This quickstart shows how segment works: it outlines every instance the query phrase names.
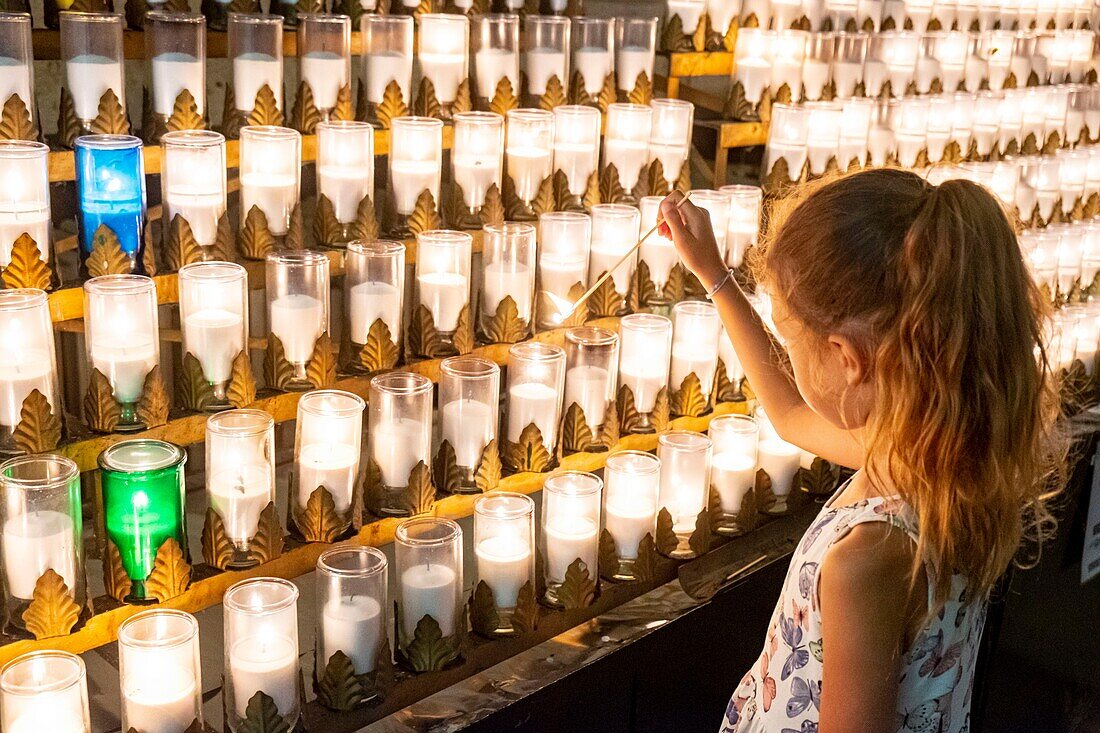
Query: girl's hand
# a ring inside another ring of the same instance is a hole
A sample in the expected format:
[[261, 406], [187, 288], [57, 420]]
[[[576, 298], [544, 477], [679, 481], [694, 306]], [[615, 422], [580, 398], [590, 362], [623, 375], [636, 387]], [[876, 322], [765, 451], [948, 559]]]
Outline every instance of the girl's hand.
[[661, 202], [660, 211], [663, 220], [658, 230], [661, 235], [672, 240], [680, 258], [708, 291], [726, 275], [727, 267], [716, 243], [708, 212], [689, 201], [678, 207], [684, 195], [678, 191], [674, 191]]

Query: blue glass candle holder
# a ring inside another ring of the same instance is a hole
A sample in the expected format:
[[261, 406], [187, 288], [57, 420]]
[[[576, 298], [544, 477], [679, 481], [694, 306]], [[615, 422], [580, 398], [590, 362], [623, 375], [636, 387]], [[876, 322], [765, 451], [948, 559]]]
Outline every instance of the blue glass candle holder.
[[92, 250], [94, 234], [101, 225], [107, 225], [118, 238], [122, 249], [135, 262], [140, 261], [146, 205], [146, 193], [142, 141], [136, 137], [124, 135], [91, 135], [78, 137], [75, 142], [75, 163], [80, 212], [79, 240], [82, 254], [85, 258]]

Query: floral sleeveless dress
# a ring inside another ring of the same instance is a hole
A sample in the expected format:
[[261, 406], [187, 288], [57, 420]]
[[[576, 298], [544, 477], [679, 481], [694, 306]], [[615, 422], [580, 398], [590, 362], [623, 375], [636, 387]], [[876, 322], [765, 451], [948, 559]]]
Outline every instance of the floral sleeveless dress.
[[[865, 522], [888, 522], [916, 540], [918, 532], [916, 516], [909, 506], [898, 498], [871, 497], [852, 505], [833, 507], [839, 490], [824, 507], [801, 541], [794, 554], [769, 628], [763, 653], [738, 686], [726, 710], [721, 733], [818, 733], [823, 671], [823, 650], [817, 571], [828, 549], [854, 526]], [[952, 594], [942, 610], [927, 623], [902, 658], [895, 726], [898, 733], [968, 733], [974, 671], [987, 605], [984, 600], [973, 604], [966, 599], [962, 576], [954, 576]], [[932, 565], [927, 560], [924, 567], [930, 580], [934, 577]]]

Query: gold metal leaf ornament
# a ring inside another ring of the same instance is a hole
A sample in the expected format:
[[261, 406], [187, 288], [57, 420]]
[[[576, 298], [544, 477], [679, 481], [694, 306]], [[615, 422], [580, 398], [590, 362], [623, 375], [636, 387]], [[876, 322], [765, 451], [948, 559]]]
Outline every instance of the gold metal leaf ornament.
[[566, 104], [568, 102], [565, 90], [561, 81], [555, 73], [547, 80], [545, 89], [539, 99], [538, 105], [540, 109], [549, 111]]
[[363, 371], [370, 372], [393, 368], [397, 363], [399, 356], [398, 345], [394, 342], [390, 331], [385, 321], [379, 318], [372, 323], [368, 333], [367, 340], [360, 350], [358, 356], [358, 365]]
[[42, 254], [36, 242], [29, 234], [24, 232], [18, 236], [12, 247], [9, 263], [0, 274], [0, 278], [5, 288], [35, 288], [47, 291], [51, 287], [52, 275], [48, 265], [43, 259]]
[[699, 377], [692, 371], [683, 380], [679, 389], [673, 393], [671, 400], [673, 414], [677, 416], [698, 417], [704, 414], [709, 407], [707, 397], [703, 395], [702, 387]]
[[311, 492], [304, 509], [295, 520], [298, 531], [306, 542], [314, 542], [329, 543], [334, 542], [346, 525], [337, 513], [334, 500], [330, 492], [323, 486], [319, 486]]
[[245, 349], [238, 353], [233, 359], [230, 379], [226, 394], [228, 402], [235, 408], [245, 408], [256, 400], [256, 387], [248, 351]]
[[60, 93], [59, 111], [57, 124], [59, 141], [64, 147], [72, 148], [74, 140], [83, 133], [80, 119], [76, 116], [74, 99], [67, 88], [63, 86]]
[[495, 313], [485, 326], [485, 339], [492, 343], [516, 343], [527, 337], [529, 330], [529, 324], [520, 318], [518, 308], [511, 296], [505, 296], [499, 303]]
[[619, 203], [625, 198], [626, 192], [620, 182], [620, 178], [617, 168], [613, 163], [609, 163], [601, 170], [599, 178], [599, 199], [600, 203]]
[[351, 95], [351, 88], [350, 84], [344, 84], [338, 90], [335, 104], [330, 113], [330, 120], [335, 121], [355, 121], [355, 111], [352, 104]]
[[83, 401], [83, 406], [85, 421], [89, 428], [97, 432], [108, 433], [113, 431], [118, 425], [121, 419], [121, 409], [115, 400], [110, 382], [98, 369], [93, 368], [90, 379], [89, 387]]
[[290, 733], [290, 728], [283, 716], [280, 714], [274, 699], [262, 691], [258, 691], [248, 700], [245, 717], [239, 722], [236, 728], [236, 733]]
[[494, 182], [486, 192], [484, 201], [480, 211], [480, 218], [483, 226], [501, 226], [505, 221], [505, 212], [501, 192], [499, 186]]
[[136, 410], [139, 419], [144, 423], [147, 428], [158, 427], [167, 424], [170, 408], [170, 401], [166, 384], [163, 378], [160, 366], [156, 364], [145, 377], [142, 392]]
[[107, 134], [128, 135], [130, 131], [130, 126], [124, 109], [117, 95], [113, 89], [108, 88], [100, 99], [96, 118], [91, 122], [90, 129], [93, 134]]
[[408, 218], [408, 229], [413, 236], [426, 231], [439, 229], [442, 225], [433, 195], [430, 190], [425, 189], [418, 195], [414, 209]]
[[204, 410], [214, 399], [213, 389], [204, 375], [201, 363], [196, 356], [189, 352], [185, 352], [181, 362], [181, 374], [177, 374], [176, 385], [176, 395], [179, 406], [186, 410], [198, 412]]
[[459, 635], [455, 634], [450, 637], [444, 637], [437, 621], [429, 615], [424, 615], [417, 623], [412, 641], [400, 652], [400, 656], [411, 670], [418, 673], [440, 671], [459, 658]]
[[167, 267], [171, 270], [177, 270], [186, 265], [203, 261], [202, 249], [195, 238], [189, 222], [177, 213], [173, 217], [169, 226], [169, 233], [166, 245]]
[[477, 488], [483, 493], [497, 488], [501, 480], [502, 468], [497, 440], [493, 439], [488, 442], [482, 451], [474, 478]]
[[419, 461], [411, 471], [405, 497], [405, 508], [411, 516], [430, 512], [435, 499], [435, 487], [432, 482], [431, 471], [424, 461]]
[[470, 84], [469, 77], [461, 81], [456, 90], [455, 100], [451, 103], [451, 109], [452, 115], [459, 113], [472, 111], [473, 107], [472, 94], [470, 88]]
[[473, 351], [476, 345], [475, 341], [474, 332], [470, 309], [468, 305], [464, 305], [460, 310], [456, 322], [456, 327], [452, 337], [452, 344], [459, 355], [467, 354]]
[[153, 569], [144, 584], [146, 597], [163, 602], [182, 594], [190, 582], [191, 568], [179, 543], [169, 536], [157, 551]]
[[337, 650], [324, 665], [324, 670], [318, 681], [317, 688], [318, 700], [327, 708], [338, 711], [350, 711], [361, 705], [371, 697], [369, 686], [361, 676], [357, 675], [353, 662], [343, 651]]
[[270, 502], [261, 513], [256, 534], [250, 544], [250, 552], [262, 563], [269, 562], [277, 558], [282, 554], [284, 547], [284, 534], [278, 518], [277, 510], [274, 502]]
[[13, 429], [12, 439], [16, 447], [26, 453], [39, 453], [54, 450], [60, 441], [62, 427], [60, 418], [54, 412], [47, 398], [37, 389], [33, 389], [24, 400], [21, 406], [19, 423]]
[[494, 94], [489, 104], [489, 111], [504, 116], [510, 111], [519, 107], [518, 100], [515, 94], [512, 81], [505, 75], [497, 83]]
[[183, 88], [174, 101], [173, 110], [167, 121], [166, 126], [168, 131], [187, 130], [202, 130], [206, 128], [205, 120], [199, 112], [196, 100], [189, 90]]
[[304, 80], [300, 82], [296, 99], [291, 111], [291, 125], [302, 134], [310, 135], [315, 134], [317, 124], [322, 121], [320, 113], [316, 106], [311, 86]]
[[496, 609], [493, 591], [483, 578], [477, 584], [470, 599], [469, 608], [469, 614], [472, 630], [480, 636], [491, 639], [496, 636], [499, 623], [499, 616]]
[[112, 229], [106, 224], [100, 224], [93, 235], [91, 250], [85, 262], [86, 268], [90, 277], [94, 277], [110, 274], [129, 274], [132, 269], [132, 263], [128, 255], [123, 250], [119, 239]]
[[433, 481], [440, 490], [449, 493], [456, 493], [461, 489], [462, 479], [462, 471], [457, 464], [457, 458], [454, 450], [449, 441], [443, 439], [434, 459], [432, 470]]
[[592, 604], [595, 599], [597, 590], [597, 581], [583, 561], [578, 557], [567, 568], [564, 579], [558, 590], [558, 600], [566, 610], [572, 610], [584, 608]]
[[330, 386], [335, 383], [336, 375], [336, 352], [330, 336], [324, 331], [315, 342], [313, 353], [306, 367], [306, 377], [314, 389], [322, 389]]
[[257, 92], [253, 108], [247, 117], [247, 124], [251, 126], [267, 125], [284, 126], [284, 116], [280, 110], [274, 93], [270, 86], [265, 83]]
[[514, 443], [508, 442], [506, 446], [506, 456], [508, 464], [517, 472], [543, 472], [548, 470], [552, 464], [552, 458], [549, 448], [544, 444], [542, 435], [536, 423], [531, 423], [522, 430], [519, 440]]
[[0, 116], [0, 139], [34, 141], [39, 136], [37, 127], [32, 121], [30, 111], [25, 101], [17, 94], [13, 92], [4, 102], [2, 112]]
[[314, 214], [314, 239], [318, 244], [325, 245], [335, 244], [340, 241], [342, 234], [342, 228], [336, 217], [335, 211], [332, 201], [323, 194], [319, 194], [317, 208]]
[[285, 391], [295, 378], [294, 368], [287, 359], [285, 353], [285, 349], [280, 339], [274, 334], [268, 334], [267, 347], [265, 352], [264, 367], [265, 379], [268, 387]]
[[61, 575], [48, 567], [36, 582], [31, 601], [21, 616], [26, 628], [37, 639], [43, 639], [68, 635], [79, 620], [80, 607], [73, 599], [70, 591]]
[[132, 581], [122, 565], [120, 552], [114, 542], [108, 538], [106, 542], [105, 553], [103, 568], [105, 591], [109, 596], [120, 602], [124, 602], [132, 589]]
[[587, 424], [582, 408], [578, 403], [574, 402], [567, 407], [562, 423], [561, 434], [559, 439], [562, 450], [569, 453], [586, 451], [592, 446], [593, 438], [591, 431]]
[[434, 85], [428, 77], [423, 76], [418, 86], [417, 91], [412, 107], [412, 113], [417, 116], [432, 117], [438, 118], [441, 117], [441, 110], [439, 102], [435, 92]]
[[234, 556], [234, 546], [226, 532], [223, 520], [216, 510], [211, 507], [207, 507], [201, 538], [202, 553], [204, 562], [213, 567], [223, 570], [227, 569]]
[[263, 260], [275, 248], [275, 240], [268, 227], [266, 215], [258, 206], [253, 205], [247, 213], [244, 225], [240, 234], [239, 245], [242, 256], [251, 260]]
[[409, 111], [404, 99], [403, 93], [399, 84], [396, 80], [391, 80], [385, 89], [381, 102], [376, 106], [375, 115], [382, 128], [388, 130], [391, 126], [391, 121], [396, 118], [407, 116]]
[[638, 76], [632, 89], [627, 96], [627, 101], [634, 104], [649, 105], [653, 98], [653, 91], [651, 81], [644, 70]]

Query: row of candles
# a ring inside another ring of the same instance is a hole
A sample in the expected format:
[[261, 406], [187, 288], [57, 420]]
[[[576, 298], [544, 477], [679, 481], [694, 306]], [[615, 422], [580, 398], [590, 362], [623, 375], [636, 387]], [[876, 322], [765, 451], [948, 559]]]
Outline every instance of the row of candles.
[[856, 96], [879, 97], [888, 81], [891, 97], [903, 97], [912, 84], [918, 94], [929, 94], [937, 80], [942, 91], [1001, 91], [1011, 76], [1019, 88], [1032, 81], [1038, 84], [1080, 82], [1098, 65], [1096, 35], [1092, 30], [1038, 31], [991, 30], [980, 33], [949, 31], [918, 33], [914, 31], [892, 31], [869, 34], [838, 32], [773, 31], [747, 28], [739, 30], [731, 79], [741, 84], [746, 100], [757, 104], [768, 89], [773, 97], [784, 84], [790, 91], [792, 101], [820, 101], [829, 89], [841, 100]]

